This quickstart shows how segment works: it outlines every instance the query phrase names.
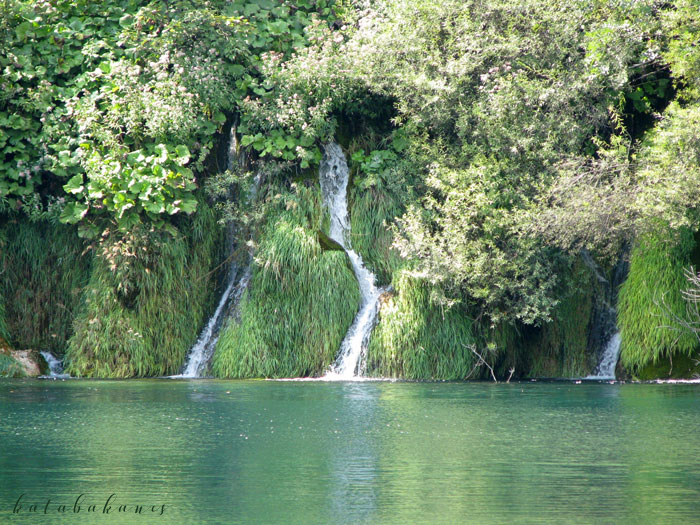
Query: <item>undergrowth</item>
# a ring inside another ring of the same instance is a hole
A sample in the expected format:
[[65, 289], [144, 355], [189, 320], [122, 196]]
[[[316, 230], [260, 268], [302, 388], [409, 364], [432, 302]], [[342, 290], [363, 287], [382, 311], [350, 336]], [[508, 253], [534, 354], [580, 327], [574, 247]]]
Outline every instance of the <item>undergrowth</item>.
[[359, 307], [359, 292], [357, 283], [344, 251], [322, 251], [316, 232], [321, 226], [323, 218], [320, 193], [316, 184], [313, 189], [294, 184], [291, 191], [284, 188], [271, 189], [267, 192], [266, 215], [254, 261], [250, 285], [241, 300], [238, 313], [222, 329], [212, 366], [215, 376], [236, 378], [253, 377], [290, 377], [313, 376], [322, 374], [334, 360], [341, 342]]
[[529, 359], [527, 377], [582, 377], [589, 374], [595, 365], [592, 361], [595, 357], [588, 351], [588, 336], [590, 329], [591, 316], [596, 285], [589, 272], [578, 260], [570, 270], [573, 278], [569, 286], [563, 286], [559, 293], [561, 300], [552, 312], [552, 321], [538, 328], [530, 329], [525, 339], [525, 351]]
[[369, 375], [384, 377], [399, 377], [407, 379], [462, 379], [480, 377], [484, 370], [475, 370], [476, 357], [470, 348], [476, 348], [477, 340], [472, 320], [463, 306], [458, 304], [447, 310], [431, 302], [431, 289], [428, 283], [404, 270], [396, 273], [393, 284], [396, 293], [384, 297], [379, 323], [373, 332], [368, 351], [367, 368]]
[[222, 243], [222, 236], [213, 211], [201, 201], [199, 211], [192, 220], [184, 219], [179, 230], [174, 232], [141, 228], [136, 228], [126, 235], [114, 233], [104, 240], [97, 250], [85, 296], [86, 308], [75, 324], [75, 333], [70, 340], [66, 356], [67, 372], [74, 376], [123, 378], [174, 374], [182, 367], [187, 351], [195, 341], [210, 309], [215, 280], [212, 270], [216, 263], [216, 246]]
[[16, 348], [30, 348], [40, 350], [49, 350], [58, 355], [64, 354], [66, 343], [72, 332], [72, 323], [82, 307], [82, 294], [89, 277], [91, 257], [83, 255], [84, 246], [74, 227], [58, 224], [45, 220], [31, 222], [22, 216], [8, 216], [0, 235], [0, 336], [6, 339]]

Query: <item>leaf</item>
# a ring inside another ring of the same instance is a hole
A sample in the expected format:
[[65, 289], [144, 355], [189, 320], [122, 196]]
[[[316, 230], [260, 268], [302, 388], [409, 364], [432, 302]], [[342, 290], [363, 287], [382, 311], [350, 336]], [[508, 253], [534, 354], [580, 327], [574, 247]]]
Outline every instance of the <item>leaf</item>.
[[77, 174], [70, 179], [63, 187], [64, 191], [71, 194], [76, 194], [81, 193], [84, 189], [83, 182], [83, 178], [82, 174]]
[[197, 206], [197, 200], [193, 198], [189, 198], [182, 201], [180, 205], [180, 209], [187, 214], [191, 214], [192, 213], [196, 210]]
[[225, 123], [226, 119], [225, 114], [220, 111], [216, 111], [213, 116], [212, 119], [216, 122], [220, 124], [221, 124]]
[[127, 28], [134, 24], [135, 20], [134, 16], [130, 15], [131, 14], [126, 14], [119, 19], [119, 25], [123, 28]]
[[158, 155], [157, 161], [161, 163], [165, 162], [166, 161], [168, 156], [167, 147], [163, 144], [159, 144], [154, 147], [155, 151]]
[[74, 201], [67, 204], [62, 213], [59, 220], [62, 222], [70, 224], [74, 224], [80, 221], [87, 213], [89, 209], [88, 205], [83, 203]]
[[91, 223], [81, 223], [78, 227], [78, 236], [81, 238], [90, 240], [95, 238], [100, 234], [99, 228], [95, 225]]
[[179, 165], [183, 166], [189, 162], [190, 158], [190, 153], [186, 145], [178, 145], [175, 149], [175, 153], [176, 153]]

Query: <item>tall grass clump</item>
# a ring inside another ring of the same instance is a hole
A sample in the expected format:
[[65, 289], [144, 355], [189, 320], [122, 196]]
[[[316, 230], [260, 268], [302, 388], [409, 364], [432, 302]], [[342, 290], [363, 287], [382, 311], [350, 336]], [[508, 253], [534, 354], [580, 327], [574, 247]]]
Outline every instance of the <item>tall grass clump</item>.
[[213, 212], [205, 203], [200, 202], [198, 212], [192, 219], [184, 219], [178, 230], [158, 230], [136, 227], [126, 234], [112, 233], [98, 246], [85, 296], [86, 307], [76, 322], [74, 335], [70, 340], [66, 355], [67, 371], [74, 376], [120, 378], [164, 375], [176, 373], [182, 367], [187, 351], [194, 342], [210, 310], [215, 282], [212, 270], [216, 262], [217, 245], [221, 243], [222, 237]]
[[214, 376], [235, 378], [258, 377], [290, 377], [313, 376], [322, 374], [334, 360], [341, 342], [359, 307], [359, 288], [345, 253], [341, 251], [322, 251], [316, 232], [323, 222], [320, 191], [293, 183], [291, 191], [284, 188], [269, 191], [265, 204], [266, 212], [254, 261], [250, 285], [241, 300], [237, 313], [222, 330], [212, 364]]
[[49, 350], [61, 356], [72, 333], [72, 323], [82, 307], [82, 294], [90, 274], [91, 258], [83, 253], [86, 246], [78, 236], [76, 228], [42, 219], [31, 221], [20, 215], [7, 218], [0, 236], [0, 335], [17, 348], [30, 348], [40, 350]]
[[682, 270], [690, 264], [694, 245], [693, 234], [686, 228], [678, 232], [652, 233], [639, 238], [632, 250], [629, 276], [620, 289], [618, 309], [618, 323], [622, 337], [621, 360], [624, 367], [633, 372], [639, 371], [644, 366], [656, 363], [661, 359], [677, 354], [690, 355], [697, 347], [697, 340], [693, 335], [673, 328], [675, 318], [686, 318], [686, 304], [680, 292], [688, 286]]
[[431, 301], [431, 285], [424, 280], [411, 274], [408, 270], [396, 271], [393, 282], [395, 293], [383, 301], [379, 323], [373, 332], [368, 351], [367, 368], [369, 376], [398, 377], [409, 379], [460, 379], [479, 377], [483, 371], [475, 370], [476, 357], [470, 348], [477, 349], [478, 339], [473, 321], [465, 307], [459, 304], [447, 309]]
[[393, 239], [393, 233], [390, 227], [394, 219], [402, 214], [404, 210], [398, 199], [390, 192], [375, 186], [365, 189], [355, 186], [350, 190], [350, 200], [351, 240], [352, 246], [362, 257], [367, 267], [375, 273], [378, 285], [388, 284], [391, 280], [393, 272], [401, 266], [401, 259], [397, 251], [392, 247]]

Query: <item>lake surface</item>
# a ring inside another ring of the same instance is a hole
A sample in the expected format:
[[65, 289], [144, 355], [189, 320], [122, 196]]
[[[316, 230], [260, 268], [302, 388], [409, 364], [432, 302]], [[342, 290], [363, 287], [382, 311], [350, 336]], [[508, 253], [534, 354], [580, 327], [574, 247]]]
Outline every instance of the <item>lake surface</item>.
[[[687, 523], [700, 521], [700, 385], [533, 383], [441, 383], [359, 382], [349, 383], [193, 380], [78, 381], [0, 380], [0, 523], [541, 523]], [[74, 512], [75, 499], [82, 494], [79, 513]], [[21, 496], [19, 514], [12, 511]]]

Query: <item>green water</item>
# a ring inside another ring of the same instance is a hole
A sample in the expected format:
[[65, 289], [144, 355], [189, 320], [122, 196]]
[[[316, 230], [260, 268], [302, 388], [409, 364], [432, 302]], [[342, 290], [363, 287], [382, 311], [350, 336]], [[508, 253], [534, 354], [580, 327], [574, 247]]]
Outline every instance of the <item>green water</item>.
[[[358, 383], [181, 381], [165, 380], [121, 381], [62, 381], [8, 380], [0, 382], [0, 523], [502, 523], [506, 522], [645, 523], [687, 523], [700, 521], [700, 385], [670, 385], [542, 383], [503, 384], [411, 383], [370, 382]], [[20, 514], [12, 514], [15, 501], [24, 493]], [[82, 493], [80, 513], [73, 513], [73, 502]], [[103, 514], [105, 502], [112, 493], [110, 514]], [[119, 505], [127, 505], [128, 514], [118, 512]], [[135, 513], [134, 505], [143, 505], [141, 516]]]

